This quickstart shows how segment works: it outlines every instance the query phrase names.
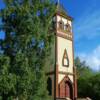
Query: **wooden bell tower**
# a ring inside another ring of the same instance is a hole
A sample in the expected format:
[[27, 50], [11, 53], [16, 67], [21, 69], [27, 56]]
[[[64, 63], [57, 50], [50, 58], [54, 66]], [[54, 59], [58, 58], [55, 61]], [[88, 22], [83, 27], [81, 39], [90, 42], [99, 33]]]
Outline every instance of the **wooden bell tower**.
[[59, 4], [57, 4], [57, 8], [56, 13], [53, 19], [53, 20], [55, 24], [55, 36], [54, 51], [55, 51], [54, 55], [55, 61], [53, 65], [48, 67], [48, 71], [47, 73], [48, 79], [47, 84], [48, 84], [47, 88], [50, 96], [51, 96], [55, 99], [53, 100], [76, 100], [77, 96], [77, 87], [76, 74], [76, 70], [74, 64], [74, 54], [73, 43], [73, 39], [72, 22], [73, 18], [69, 16], [65, 10], [64, 7]]

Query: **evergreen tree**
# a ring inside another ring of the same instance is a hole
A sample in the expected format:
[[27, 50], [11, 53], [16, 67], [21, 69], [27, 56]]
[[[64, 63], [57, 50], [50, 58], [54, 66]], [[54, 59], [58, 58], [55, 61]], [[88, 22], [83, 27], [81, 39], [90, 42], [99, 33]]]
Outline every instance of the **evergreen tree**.
[[46, 57], [48, 57], [50, 53], [50, 50], [52, 42], [53, 34], [50, 27], [52, 26], [52, 18], [55, 12], [55, 5], [53, 1], [47, 0], [4, 0], [6, 5], [5, 9], [2, 9], [0, 13], [2, 20], [3, 24], [2, 29], [5, 33], [5, 39], [0, 41], [1, 52], [0, 57], [0, 95], [2, 99], [3, 100], [7, 100], [19, 98], [17, 99], [21, 100], [48, 100], [48, 93], [46, 88], [47, 86], [46, 87], [45, 65]]

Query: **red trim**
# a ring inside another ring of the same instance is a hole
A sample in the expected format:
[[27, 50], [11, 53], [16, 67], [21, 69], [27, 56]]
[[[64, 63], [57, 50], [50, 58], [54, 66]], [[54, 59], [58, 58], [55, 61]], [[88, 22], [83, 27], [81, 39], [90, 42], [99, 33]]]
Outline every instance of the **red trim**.
[[[68, 76], [65, 76], [64, 79], [60, 82], [60, 84], [59, 84], [59, 96], [60, 98], [66, 98], [66, 96], [70, 97], [73, 100], [74, 97], [74, 95], [73, 95], [73, 90], [75, 89], [73, 88], [73, 84], [69, 78]], [[67, 85], [67, 87], [65, 85]], [[66, 82], [67, 82], [67, 83]], [[66, 84], [65, 84], [66, 83]], [[69, 85], [68, 84], [69, 84]], [[66, 87], [66, 88], [65, 87]]]
[[75, 72], [74, 79], [74, 97], [77, 98], [77, 83], [76, 72], [76, 68], [74, 66], [74, 74]]
[[58, 65], [56, 65], [56, 98], [59, 97], [58, 94]]
[[[69, 72], [59, 71], [58, 70], [58, 74], [70, 75], [74, 76], [75, 74]], [[54, 71], [53, 71], [46, 73], [46, 75], [53, 75], [54, 73]]]

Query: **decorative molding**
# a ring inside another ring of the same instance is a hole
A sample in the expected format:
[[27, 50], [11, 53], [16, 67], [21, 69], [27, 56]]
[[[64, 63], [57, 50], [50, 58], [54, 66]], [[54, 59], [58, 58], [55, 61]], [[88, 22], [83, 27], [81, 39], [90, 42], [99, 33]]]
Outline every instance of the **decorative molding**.
[[60, 28], [57, 28], [57, 30], [66, 34], [72, 35], [72, 32], [67, 30], [64, 30]]
[[69, 16], [65, 16], [65, 15], [58, 12], [57, 11], [56, 16], [58, 15], [63, 17], [71, 21], [73, 21], [73, 18]]
[[59, 33], [55, 34], [59, 37], [61, 37], [72, 41], [72, 36], [70, 35]]
[[57, 73], [66, 75], [70, 75], [74, 76], [74, 74], [69, 72], [60, 71]]
[[[74, 76], [75, 74], [69, 72], [59, 71], [58, 70], [58, 74], [70, 75]], [[46, 73], [46, 75], [52, 75], [56, 73], [53, 71]]]

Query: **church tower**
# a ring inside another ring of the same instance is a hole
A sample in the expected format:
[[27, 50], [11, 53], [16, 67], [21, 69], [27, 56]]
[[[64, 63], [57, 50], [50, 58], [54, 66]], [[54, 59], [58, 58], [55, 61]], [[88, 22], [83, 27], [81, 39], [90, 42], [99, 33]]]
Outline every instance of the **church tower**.
[[51, 96], [55, 99], [53, 100], [76, 100], [77, 96], [77, 87], [76, 74], [76, 70], [74, 64], [74, 56], [73, 43], [73, 39], [72, 22], [73, 21], [72, 17], [69, 16], [64, 8], [59, 4], [58, 3], [56, 13], [53, 19], [54, 24], [55, 28], [55, 37], [54, 50], [54, 54], [52, 55], [56, 56], [54, 58], [55, 60], [53, 65], [51, 66], [47, 65], [49, 66], [47, 74], [48, 78], [47, 83], [48, 84], [47, 88], [50, 96]]

